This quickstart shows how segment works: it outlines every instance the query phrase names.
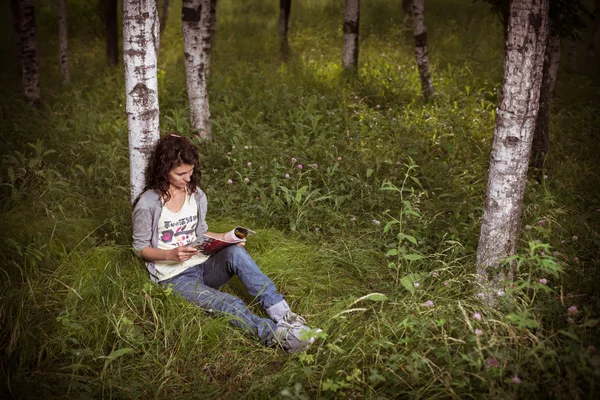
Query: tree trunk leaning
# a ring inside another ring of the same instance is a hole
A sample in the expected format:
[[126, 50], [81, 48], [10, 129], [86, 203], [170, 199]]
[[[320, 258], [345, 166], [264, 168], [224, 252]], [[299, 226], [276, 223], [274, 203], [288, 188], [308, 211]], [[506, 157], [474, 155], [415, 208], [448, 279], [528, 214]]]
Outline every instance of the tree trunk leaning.
[[161, 36], [165, 29], [169, 13], [170, 4], [170, 0], [163, 0], [162, 9], [162, 11], [160, 17], [160, 30]]
[[550, 112], [551, 102], [554, 96], [560, 61], [561, 49], [560, 36], [551, 33], [548, 37], [548, 43], [545, 52], [545, 56], [543, 70], [543, 78], [540, 92], [539, 109], [536, 121], [534, 135], [532, 145], [531, 162], [531, 166], [538, 169], [538, 178], [542, 175], [541, 171], [546, 167], [546, 157], [549, 151], [549, 132]]
[[190, 126], [203, 141], [207, 142], [211, 140], [210, 111], [207, 85], [210, 66], [210, 54], [212, 39], [215, 29], [214, 24], [215, 20], [213, 6], [216, 10], [216, 1], [206, 0], [182, 0], [182, 27], [184, 43], [184, 53], [188, 96], [190, 111]]
[[65, 83], [70, 81], [69, 63], [68, 56], [68, 33], [66, 13], [66, 0], [58, 0], [58, 16], [59, 46], [60, 68], [61, 74]]
[[358, 66], [359, 38], [360, 1], [361, 0], [346, 0], [345, 5], [343, 32], [343, 52], [342, 65], [343, 69], [347, 70], [349, 69], [356, 70]]
[[502, 261], [515, 253], [520, 225], [520, 219], [526, 181], [529, 158], [538, 109], [546, 42], [548, 31], [548, 0], [523, 0], [512, 1], [508, 29], [508, 38], [505, 58], [502, 97], [498, 106], [491, 154], [489, 175], [476, 261], [477, 282], [481, 287], [480, 291], [489, 305], [497, 304], [498, 296], [502, 296], [505, 282], [512, 281], [514, 273], [512, 265], [501, 265]]
[[433, 86], [431, 74], [429, 66], [428, 57], [427, 36], [426, 27], [424, 21], [424, 6], [425, 0], [413, 0], [413, 18], [415, 42], [415, 47], [416, 59], [421, 81], [423, 95], [426, 101], [432, 98], [435, 94]]
[[103, 0], [105, 21], [106, 43], [106, 54], [109, 65], [114, 66], [118, 65], [119, 59], [118, 34], [117, 13], [117, 0]]
[[22, 71], [22, 83], [24, 96], [26, 100], [35, 105], [39, 105], [40, 101], [39, 59], [36, 38], [36, 30], [34, 0], [10, 0], [14, 3], [11, 6], [16, 20], [14, 25], [16, 29], [16, 38], [20, 48], [20, 55]]
[[159, 33], [158, 28], [159, 24], [156, 4], [156, 0], [123, 0], [123, 57], [125, 77], [126, 101], [126, 111], [128, 123], [129, 152], [130, 156], [130, 186], [132, 203], [141, 193], [144, 187], [144, 175], [148, 159], [155, 144], [159, 137], [159, 116], [157, 70], [157, 58]]

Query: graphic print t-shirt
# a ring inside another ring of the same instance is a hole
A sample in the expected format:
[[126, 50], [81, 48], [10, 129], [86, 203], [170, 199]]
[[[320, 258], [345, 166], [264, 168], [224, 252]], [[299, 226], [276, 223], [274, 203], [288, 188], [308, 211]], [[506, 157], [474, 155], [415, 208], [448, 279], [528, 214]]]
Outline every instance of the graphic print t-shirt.
[[[196, 229], [198, 221], [198, 213], [196, 200], [193, 195], [187, 194], [183, 205], [179, 211], [175, 212], [170, 211], [166, 206], [163, 206], [158, 225], [159, 238], [157, 247], [161, 250], [170, 250], [176, 247], [185, 246], [197, 240]], [[157, 276], [159, 281], [168, 279], [181, 273], [190, 267], [202, 263], [209, 257], [202, 254], [197, 254], [188, 260], [183, 262], [171, 261], [155, 261]]]

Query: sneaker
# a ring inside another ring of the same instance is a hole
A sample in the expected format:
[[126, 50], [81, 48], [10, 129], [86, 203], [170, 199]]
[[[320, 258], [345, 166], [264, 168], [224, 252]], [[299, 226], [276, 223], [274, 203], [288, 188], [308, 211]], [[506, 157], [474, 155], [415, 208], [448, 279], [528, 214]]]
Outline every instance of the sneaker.
[[311, 329], [307, 326], [297, 321], [292, 323], [282, 320], [277, 323], [277, 327], [275, 331], [275, 338], [284, 350], [291, 352], [300, 352], [306, 350], [310, 345], [314, 343], [315, 339], [314, 337], [305, 338]]

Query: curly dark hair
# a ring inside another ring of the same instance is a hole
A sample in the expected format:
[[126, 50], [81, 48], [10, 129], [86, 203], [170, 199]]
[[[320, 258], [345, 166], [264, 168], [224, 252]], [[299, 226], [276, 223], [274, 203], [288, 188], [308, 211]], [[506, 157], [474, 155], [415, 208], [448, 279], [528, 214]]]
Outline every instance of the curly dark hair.
[[200, 182], [201, 176], [197, 151], [193, 144], [187, 138], [173, 134], [170, 134], [158, 141], [149, 160], [145, 175], [146, 183], [144, 191], [149, 190], [153, 190], [160, 194], [165, 203], [169, 201], [171, 197], [169, 193], [170, 184], [169, 181], [169, 174], [170, 170], [183, 164], [194, 165], [193, 172], [188, 183], [187, 190], [189, 194], [195, 193], [196, 189]]

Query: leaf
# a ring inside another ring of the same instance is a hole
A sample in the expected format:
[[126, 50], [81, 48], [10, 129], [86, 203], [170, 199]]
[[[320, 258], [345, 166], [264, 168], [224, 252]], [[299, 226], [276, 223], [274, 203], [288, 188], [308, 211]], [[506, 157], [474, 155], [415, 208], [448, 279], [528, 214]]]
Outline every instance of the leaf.
[[417, 240], [414, 236], [402, 233], [398, 235], [402, 237], [400, 238], [405, 239], [416, 245], [417, 245]]
[[388, 251], [385, 256], [387, 257], [390, 256], [394, 256], [398, 254], [397, 249], [392, 249], [388, 250]]
[[373, 174], [374, 170], [369, 168], [368, 168], [366, 172], [366, 177], [368, 178]]
[[411, 261], [415, 261], [420, 260], [424, 258], [425, 257], [419, 254], [407, 254], [402, 257], [405, 259]]
[[414, 282], [416, 281], [416, 277], [412, 274], [407, 274], [409, 275], [404, 276], [400, 281], [403, 287], [409, 291], [410, 293], [414, 293], [415, 289], [413, 285]]
[[133, 348], [120, 348], [122, 349], [115, 350], [110, 353], [106, 358], [112, 361], [134, 350]]

